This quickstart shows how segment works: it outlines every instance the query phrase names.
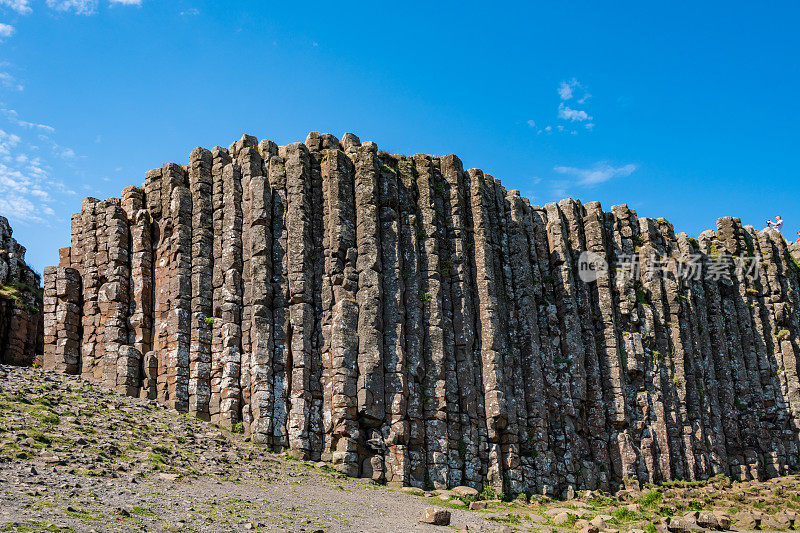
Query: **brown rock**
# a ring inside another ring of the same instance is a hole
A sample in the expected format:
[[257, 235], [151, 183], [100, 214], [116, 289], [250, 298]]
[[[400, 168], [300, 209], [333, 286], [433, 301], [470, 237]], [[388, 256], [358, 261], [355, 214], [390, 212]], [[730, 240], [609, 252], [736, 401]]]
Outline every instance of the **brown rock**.
[[451, 514], [448, 510], [429, 507], [424, 510], [421, 519], [420, 517], [420, 522], [441, 526], [446, 526], [450, 524]]

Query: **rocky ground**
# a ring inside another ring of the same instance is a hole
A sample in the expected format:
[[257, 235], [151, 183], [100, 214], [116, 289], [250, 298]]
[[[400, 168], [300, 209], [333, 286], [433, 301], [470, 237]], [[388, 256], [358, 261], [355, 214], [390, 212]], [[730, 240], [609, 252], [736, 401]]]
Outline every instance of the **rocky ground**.
[[434, 507], [451, 512], [449, 529], [477, 531], [619, 531], [644, 532], [715, 528], [781, 530], [800, 527], [797, 511], [800, 507], [800, 475], [758, 483], [737, 483], [721, 477], [705, 483], [673, 483], [663, 487], [607, 495], [580, 492], [575, 499], [561, 502], [536, 497], [500, 498], [492, 494], [471, 494], [467, 491], [424, 492], [410, 489], [390, 490], [367, 481], [347, 478], [324, 466], [297, 461], [250, 443], [244, 436], [227, 432], [188, 416], [179, 415], [149, 402], [123, 397], [82, 380], [34, 369], [0, 366], [0, 531], [290, 531], [294, 532], [397, 531], [447, 531], [447, 527], [419, 523], [426, 508]]

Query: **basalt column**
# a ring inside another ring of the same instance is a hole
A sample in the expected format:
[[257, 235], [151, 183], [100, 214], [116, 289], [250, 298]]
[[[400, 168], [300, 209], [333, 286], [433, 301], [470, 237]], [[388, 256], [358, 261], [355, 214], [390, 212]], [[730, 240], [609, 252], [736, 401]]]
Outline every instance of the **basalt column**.
[[[667, 220], [640, 217], [625, 204], [611, 207], [569, 199], [539, 207], [478, 169], [464, 170], [457, 156], [391, 155], [349, 133], [341, 138], [313, 132], [303, 142], [281, 146], [246, 135], [226, 148], [194, 149], [186, 166], [172, 163], [145, 173], [143, 186], [126, 188], [119, 199], [85, 199], [80, 212], [72, 216], [71, 246], [59, 250], [59, 266], [44, 271], [44, 364], [48, 369], [81, 375], [132, 395], [156, 400], [304, 459], [327, 461], [340, 472], [390, 484], [442, 489], [462, 485], [508, 493], [524, 492], [566, 497], [578, 490], [611, 490], [679, 479], [696, 480], [724, 474], [748, 480], [787, 474], [799, 464], [800, 249], [771, 229], [758, 231], [729, 216], [695, 239], [676, 231]], [[0, 236], [11, 250], [0, 250], [0, 278], [6, 295], [38, 280], [26, 271], [18, 248], [0, 223]], [[27, 301], [3, 299], [0, 342], [27, 354], [39, 332], [5, 317], [10, 304], [21, 317]]]

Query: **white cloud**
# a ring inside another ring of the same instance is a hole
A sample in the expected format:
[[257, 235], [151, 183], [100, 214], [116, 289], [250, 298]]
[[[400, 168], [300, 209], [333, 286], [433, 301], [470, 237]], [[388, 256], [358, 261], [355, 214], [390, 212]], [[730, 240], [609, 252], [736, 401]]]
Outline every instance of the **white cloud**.
[[185, 11], [181, 11], [180, 14], [183, 16], [196, 16], [200, 13], [198, 9], [196, 8], [191, 8]]
[[585, 86], [579, 82], [575, 77], [568, 81], [562, 81], [557, 91], [562, 101], [566, 101], [571, 99], [574, 97], [578, 97], [577, 103], [584, 104], [591, 96]]
[[0, 114], [4, 115], [9, 121], [18, 126], [28, 129], [34, 129], [51, 134], [55, 132], [55, 129], [51, 126], [43, 124], [39, 124], [21, 120], [19, 119], [18, 114], [15, 110], [2, 107], [0, 107]]
[[24, 86], [16, 80], [16, 78], [7, 72], [0, 72], [0, 85], [5, 88], [20, 91], [24, 91]]
[[570, 82], [562, 81], [558, 89], [558, 92], [561, 99], [565, 101], [572, 98], [574, 89], [577, 85], [577, 80], [573, 78]]
[[47, 0], [47, 5], [52, 9], [63, 12], [70, 11], [74, 11], [76, 14], [91, 15], [96, 12], [97, 4], [97, 0]]
[[584, 122], [582, 121], [592, 120], [592, 116], [588, 115], [585, 110], [581, 110], [573, 109], [566, 105], [562, 103], [558, 107], [559, 112], [558, 117], [566, 120]]
[[[0, 210], [4, 215], [16, 220], [47, 225], [55, 215], [52, 203], [58, 201], [60, 196], [76, 194], [62, 182], [53, 178], [54, 170], [40, 152], [36, 139], [50, 144], [54, 156], [70, 159], [76, 157], [73, 150], [59, 146], [50, 136], [55, 130], [51, 127], [22, 120], [15, 110], [0, 107], [0, 118], [6, 122], [0, 130]], [[16, 133], [6, 129], [7, 125], [17, 129]]]
[[29, 0], [0, 0], [0, 6], [7, 7], [15, 11], [20, 14], [30, 14], [32, 10], [29, 4]]
[[129, 5], [141, 6], [142, 2], [142, 0], [110, 0], [111, 5], [112, 4]]
[[20, 137], [14, 134], [10, 134], [1, 129], [0, 130], [0, 155], [10, 155], [12, 149], [16, 147], [21, 141]]
[[0, 23], [0, 39], [7, 38], [11, 37], [15, 32], [14, 26], [4, 23]]
[[559, 166], [554, 167], [555, 171], [560, 174], [577, 178], [577, 183], [581, 185], [586, 185], [590, 186], [605, 182], [616, 177], [626, 177], [631, 175], [638, 167], [634, 164], [629, 164], [619, 167], [614, 167], [605, 162], [600, 162], [589, 168], [584, 169], [575, 167]]
[[[575, 77], [570, 80], [561, 82], [557, 90], [560, 100], [558, 108], [557, 118], [562, 121], [585, 123], [585, 127], [587, 131], [592, 131], [594, 127], [593, 118], [587, 111], [577, 108], [576, 104], [584, 104], [591, 96], [586, 89]], [[563, 124], [548, 125], [544, 127], [537, 127], [534, 121], [530, 120], [527, 122], [529, 126], [537, 130], [537, 135], [543, 134], [550, 134], [556, 131], [563, 134], [578, 135], [578, 130]], [[567, 101], [574, 101], [571, 106], [566, 104]]]

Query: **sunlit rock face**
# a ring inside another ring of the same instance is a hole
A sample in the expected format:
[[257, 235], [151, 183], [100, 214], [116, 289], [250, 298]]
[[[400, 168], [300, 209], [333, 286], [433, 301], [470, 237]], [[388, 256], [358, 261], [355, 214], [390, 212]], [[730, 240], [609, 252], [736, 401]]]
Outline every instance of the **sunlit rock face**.
[[722, 473], [744, 479], [777, 476], [797, 464], [800, 399], [798, 372], [800, 275], [783, 238], [773, 230], [758, 232], [734, 218], [724, 218], [696, 239], [677, 234], [666, 220], [640, 218], [624, 204], [603, 212], [599, 203], [568, 199], [539, 208], [479, 169], [464, 170], [457, 156], [393, 156], [354, 136], [311, 133], [305, 142], [281, 146], [246, 135], [228, 148], [194, 149], [186, 166], [172, 164], [147, 172], [143, 186], [125, 188], [121, 198], [84, 200], [81, 211], [72, 217], [72, 246], [62, 249], [60, 265], [45, 270], [45, 366], [104, 383], [126, 394], [151, 398], [233, 430], [242, 430], [271, 449], [287, 449], [300, 458], [326, 461], [348, 475], [419, 487], [490, 486], [502, 491], [563, 495], [579, 489], [604, 489], [676, 479], [697, 480]]

